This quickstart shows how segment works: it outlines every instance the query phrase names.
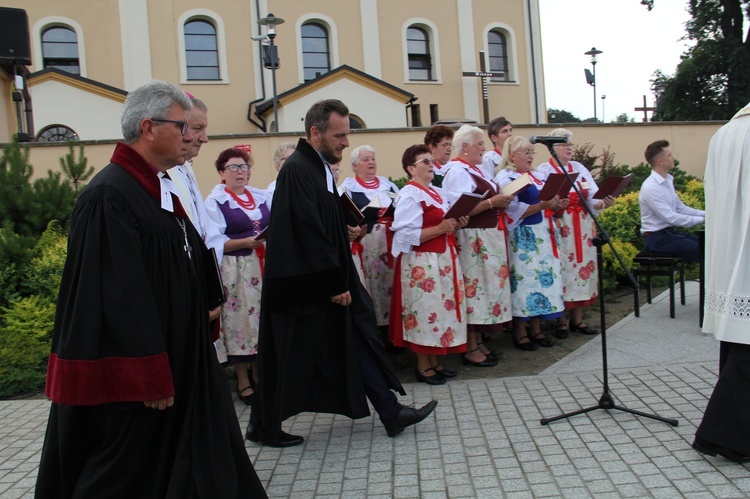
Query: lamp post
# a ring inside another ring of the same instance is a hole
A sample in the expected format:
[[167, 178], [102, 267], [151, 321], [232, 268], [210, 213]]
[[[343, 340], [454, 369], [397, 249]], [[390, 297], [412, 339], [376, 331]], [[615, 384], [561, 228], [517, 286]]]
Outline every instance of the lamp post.
[[257, 21], [259, 25], [268, 27], [266, 35], [269, 41], [270, 68], [272, 72], [272, 85], [273, 99], [274, 121], [274, 131], [278, 133], [278, 105], [276, 83], [276, 71], [278, 64], [278, 60], [274, 40], [276, 36], [276, 26], [285, 22], [284, 19], [276, 17], [270, 12], [266, 17], [262, 18]]
[[605, 103], [606, 95], [604, 94], [601, 95], [602, 105], [602, 122], [605, 122]]
[[590, 61], [592, 65], [593, 74], [586, 70], [587, 83], [593, 86], [594, 108], [594, 118], [596, 122], [597, 116], [596, 89], [596, 74], [595, 70], [597, 61], [597, 55], [603, 53], [602, 51], [598, 50], [593, 46], [592, 49], [584, 53], [584, 55], [588, 55], [592, 57]]

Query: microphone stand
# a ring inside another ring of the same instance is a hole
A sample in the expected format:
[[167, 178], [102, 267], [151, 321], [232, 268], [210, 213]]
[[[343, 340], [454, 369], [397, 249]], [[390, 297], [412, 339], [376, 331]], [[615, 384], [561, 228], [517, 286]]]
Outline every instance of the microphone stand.
[[598, 281], [603, 372], [603, 392], [596, 405], [550, 418], [542, 418], [540, 422], [542, 426], [558, 420], [593, 411], [599, 409], [613, 409], [664, 422], [674, 426], [678, 426], [678, 420], [671, 418], [667, 418], [634, 410], [621, 406], [616, 405], [614, 399], [609, 390], [606, 335], [606, 325], [602, 247], [608, 243], [620, 266], [626, 273], [634, 289], [636, 306], [638, 308], [638, 283], [623, 261], [621, 257], [613, 245], [608, 235], [587, 203], [566, 168], [562, 164], [554, 151], [552, 143], [544, 143], [579, 197], [582, 204], [594, 222], [598, 232], [593, 242], [597, 249]]

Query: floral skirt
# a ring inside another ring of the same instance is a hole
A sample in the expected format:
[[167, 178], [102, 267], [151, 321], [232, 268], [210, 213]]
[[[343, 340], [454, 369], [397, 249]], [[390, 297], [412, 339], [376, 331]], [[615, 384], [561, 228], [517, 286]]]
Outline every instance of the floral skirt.
[[563, 286], [559, 256], [554, 256], [551, 237], [556, 237], [556, 230], [551, 235], [548, 220], [546, 217], [541, 223], [530, 225], [520, 225], [513, 230], [509, 241], [510, 245], [512, 308], [513, 318], [537, 318], [548, 319], [560, 317], [564, 308], [562, 291]]
[[255, 252], [246, 256], [237, 256], [225, 255], [222, 260], [221, 267], [221, 273], [228, 300], [222, 307], [220, 336], [216, 346], [220, 362], [226, 361], [226, 355], [233, 356], [251, 356], [257, 354], [262, 279], [259, 260]]
[[398, 281], [394, 283], [394, 304], [391, 317], [390, 340], [397, 346], [409, 346], [414, 352], [438, 355], [465, 352], [467, 339], [465, 305], [463, 301], [463, 284], [460, 268], [456, 269], [455, 278], [452, 258], [449, 250], [444, 253], [424, 252], [412, 252], [401, 255], [396, 266]]
[[471, 326], [480, 326], [476, 330], [486, 330], [486, 332], [502, 332], [501, 324], [512, 319], [511, 306], [510, 273], [509, 268], [505, 232], [492, 228], [463, 228], [456, 232], [459, 250], [459, 258], [463, 275], [467, 314], [467, 324]]
[[[563, 294], [566, 309], [588, 306], [596, 302], [598, 291], [598, 274], [596, 248], [593, 243], [593, 239], [596, 235], [596, 227], [593, 221], [586, 212], [576, 213], [565, 212], [560, 219], [559, 240], [560, 246], [561, 268], [563, 284]], [[580, 228], [579, 237], [575, 238], [574, 217], [580, 217]], [[578, 248], [576, 248], [576, 239], [578, 239]]]
[[361, 240], [364, 250], [364, 264], [365, 278], [367, 282], [367, 288], [372, 298], [374, 304], [378, 326], [388, 325], [393, 279], [393, 270], [388, 263], [391, 259], [386, 236], [388, 228], [385, 224], [374, 224], [372, 231]]

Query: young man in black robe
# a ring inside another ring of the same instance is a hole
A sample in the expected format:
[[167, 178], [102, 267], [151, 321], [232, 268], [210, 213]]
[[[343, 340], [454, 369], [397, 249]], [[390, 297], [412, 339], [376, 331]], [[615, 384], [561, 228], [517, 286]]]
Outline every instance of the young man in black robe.
[[122, 122], [125, 143], [118, 143], [110, 164], [97, 174], [78, 198], [71, 221], [68, 252], [59, 294], [45, 393], [53, 401], [36, 486], [37, 498], [213, 498], [266, 497], [246, 452], [225, 375], [216, 358], [210, 338], [208, 300], [200, 254], [207, 249], [182, 208], [165, 170], [183, 162], [192, 137], [186, 122], [191, 105], [184, 92], [165, 82], [153, 81], [131, 92], [124, 103]]
[[438, 403], [433, 400], [420, 409], [401, 406], [392, 390], [405, 393], [379, 339], [372, 300], [361, 284], [352, 260], [347, 227], [329, 164], [336, 164], [341, 160], [342, 152], [348, 146], [349, 122], [347, 106], [337, 100], [325, 100], [312, 105], [305, 118], [306, 139], [300, 139], [295, 152], [287, 159], [278, 176], [269, 226], [262, 300], [259, 351], [260, 380], [246, 436], [248, 440], [270, 446], [283, 447], [302, 444], [303, 438], [281, 431], [281, 421], [302, 412], [336, 413], [353, 418], [369, 417], [368, 397], [390, 436], [396, 436], [407, 427], [425, 419]]

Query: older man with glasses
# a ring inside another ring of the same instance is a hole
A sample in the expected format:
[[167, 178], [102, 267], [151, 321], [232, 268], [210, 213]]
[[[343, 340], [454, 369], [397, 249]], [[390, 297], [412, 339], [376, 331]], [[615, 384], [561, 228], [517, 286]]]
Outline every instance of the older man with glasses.
[[36, 498], [85, 497], [130, 498], [137, 497], [266, 497], [245, 450], [224, 372], [212, 351], [208, 304], [201, 253], [207, 249], [189, 220], [165, 171], [184, 162], [193, 137], [188, 126], [188, 113], [192, 106], [186, 94], [167, 82], [153, 81], [130, 92], [123, 107], [122, 130], [126, 142], [117, 144], [110, 164], [103, 168], [80, 194], [71, 220], [68, 253], [59, 293], [45, 393], [53, 401], [37, 480]]

